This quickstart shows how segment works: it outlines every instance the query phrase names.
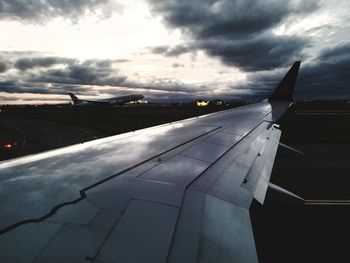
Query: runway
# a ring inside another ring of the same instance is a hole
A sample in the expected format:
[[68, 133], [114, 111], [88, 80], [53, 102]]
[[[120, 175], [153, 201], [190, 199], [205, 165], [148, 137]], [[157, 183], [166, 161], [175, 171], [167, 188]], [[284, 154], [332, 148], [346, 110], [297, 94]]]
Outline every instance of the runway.
[[275, 262], [348, 262], [350, 258], [348, 251], [348, 243], [343, 241], [348, 239], [350, 232], [350, 172], [349, 158], [350, 154], [350, 144], [341, 144], [293, 144], [291, 145], [305, 153], [305, 158], [301, 160], [277, 158], [275, 163], [271, 181], [276, 184], [304, 198], [305, 202], [296, 202], [287, 197], [268, 191], [267, 198], [264, 206], [254, 203], [251, 210], [252, 220], [260, 262], [268, 263]]
[[306, 205], [314, 205], [327, 206], [332, 205], [337, 206], [350, 205], [350, 200], [305, 200], [304, 203]]
[[310, 110], [302, 110], [294, 112], [296, 113], [294, 114], [298, 115], [313, 116], [350, 116], [350, 112], [348, 111], [334, 111], [320, 110], [316, 111]]

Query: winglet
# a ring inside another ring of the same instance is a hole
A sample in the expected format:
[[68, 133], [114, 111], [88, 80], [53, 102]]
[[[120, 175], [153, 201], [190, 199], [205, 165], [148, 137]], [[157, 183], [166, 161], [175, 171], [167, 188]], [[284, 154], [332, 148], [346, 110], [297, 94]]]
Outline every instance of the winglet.
[[71, 98], [73, 102], [74, 103], [78, 101], [79, 100], [77, 96], [76, 96], [72, 93], [68, 93], [68, 94]]
[[277, 86], [275, 90], [271, 95], [269, 98], [269, 101], [293, 101], [293, 94], [297, 76], [301, 62], [302, 61], [296, 61], [281, 81]]

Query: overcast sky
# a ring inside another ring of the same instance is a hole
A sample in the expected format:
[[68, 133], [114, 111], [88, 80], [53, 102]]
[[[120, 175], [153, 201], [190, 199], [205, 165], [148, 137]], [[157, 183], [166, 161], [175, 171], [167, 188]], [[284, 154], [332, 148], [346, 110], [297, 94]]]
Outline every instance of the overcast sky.
[[182, 100], [195, 97], [233, 99], [267, 96], [295, 60], [303, 60], [296, 94], [296, 99], [350, 99], [350, 0], [333, 1], [329, 0], [218, 0], [40, 0], [0, 0], [0, 104], [11, 103], [52, 103], [68, 101], [67, 93], [72, 91], [83, 98], [102, 98], [133, 93], [143, 94], [150, 100], [156, 98], [162, 100]]

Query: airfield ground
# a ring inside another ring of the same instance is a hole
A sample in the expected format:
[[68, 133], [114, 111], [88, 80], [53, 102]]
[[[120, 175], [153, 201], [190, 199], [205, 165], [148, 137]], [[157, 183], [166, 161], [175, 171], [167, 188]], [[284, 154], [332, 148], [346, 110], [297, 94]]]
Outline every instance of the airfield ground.
[[[308, 200], [350, 200], [350, 103], [298, 103], [279, 121], [282, 132], [281, 141], [304, 152], [305, 156], [303, 160], [277, 158], [274, 165], [271, 181]], [[282, 196], [269, 191], [264, 207], [254, 202], [251, 211], [253, 228], [255, 234], [258, 253], [261, 262], [350, 262], [349, 240], [350, 236], [350, 205], [319, 205], [311, 206], [296, 202], [291, 203]]]
[[[350, 200], [350, 103], [296, 103], [280, 121], [282, 136], [281, 141], [304, 152], [305, 156], [303, 160], [276, 158], [272, 178], [272, 182], [289, 190], [306, 199], [339, 200]], [[11, 158], [99, 138], [207, 113], [225, 108], [207, 108], [147, 107], [91, 110], [87, 109], [81, 110], [69, 108], [45, 107], [11, 107], [3, 109], [0, 113], [0, 145], [10, 142], [16, 144], [14, 149], [0, 149], [0, 161]], [[260, 262], [350, 262], [349, 244], [350, 240], [350, 205], [327, 205], [307, 206], [299, 202], [293, 202], [269, 190], [264, 207], [254, 201], [251, 211], [253, 228]]]

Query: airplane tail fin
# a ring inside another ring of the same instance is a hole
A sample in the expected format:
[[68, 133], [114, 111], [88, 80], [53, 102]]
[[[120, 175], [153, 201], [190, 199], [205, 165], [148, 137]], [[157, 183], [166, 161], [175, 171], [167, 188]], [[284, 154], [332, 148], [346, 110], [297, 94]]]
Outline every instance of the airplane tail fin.
[[293, 94], [296, 81], [301, 61], [296, 61], [281, 81], [277, 86], [275, 90], [270, 96], [268, 100], [271, 101], [288, 101], [292, 102], [293, 100]]
[[68, 93], [68, 94], [71, 98], [73, 102], [74, 103], [78, 101], [79, 101], [78, 97], [76, 96], [72, 93]]

